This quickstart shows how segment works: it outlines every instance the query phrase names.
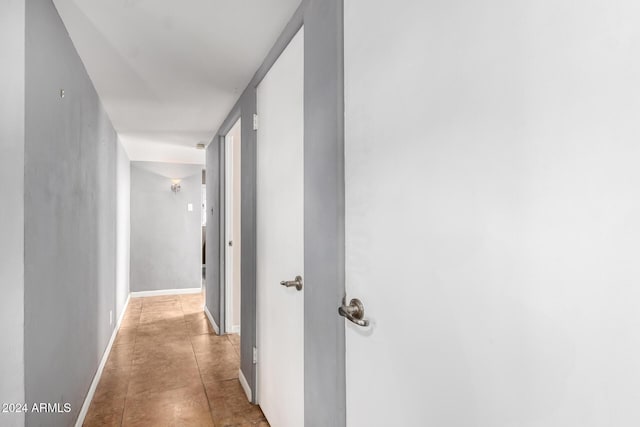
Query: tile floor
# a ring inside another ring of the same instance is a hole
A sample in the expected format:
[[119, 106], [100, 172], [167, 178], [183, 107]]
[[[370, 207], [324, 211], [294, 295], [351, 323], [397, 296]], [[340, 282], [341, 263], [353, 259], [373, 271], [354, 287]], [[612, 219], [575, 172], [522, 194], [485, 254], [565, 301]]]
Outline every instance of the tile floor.
[[203, 311], [203, 294], [162, 296], [131, 299], [83, 426], [165, 426], [268, 427], [268, 423], [259, 407], [249, 403], [238, 380], [239, 360], [239, 335], [219, 336], [212, 330]]

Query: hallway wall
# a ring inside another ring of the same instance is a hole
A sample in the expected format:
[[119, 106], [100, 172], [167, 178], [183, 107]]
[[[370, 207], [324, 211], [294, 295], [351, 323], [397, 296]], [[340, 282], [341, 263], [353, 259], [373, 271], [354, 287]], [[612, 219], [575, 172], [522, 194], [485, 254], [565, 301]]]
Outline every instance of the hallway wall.
[[[117, 136], [80, 59], [51, 0], [29, 0], [26, 8], [25, 216], [25, 378], [27, 402], [71, 403], [71, 412], [55, 414], [30, 413], [26, 415], [27, 425], [68, 426], [76, 419], [113, 329], [109, 314], [115, 307], [116, 255], [116, 158]], [[62, 88], [66, 96], [59, 96]]]
[[345, 323], [343, 318], [337, 315], [337, 307], [345, 293], [344, 156], [343, 8], [344, 0], [307, 0], [304, 18], [305, 31], [304, 122], [304, 180], [305, 204], [304, 209], [305, 257], [305, 304], [304, 308], [305, 318], [305, 427], [346, 426], [345, 367]]
[[[0, 353], [0, 402], [24, 402], [24, 361], [23, 344], [24, 322], [24, 217], [24, 84], [25, 0], [0, 1], [0, 62], [1, 66], [0, 95], [0, 178], [5, 185], [3, 191], [3, 199], [0, 205], [0, 286], [0, 336], [2, 336], [3, 347]], [[0, 425], [9, 427], [23, 425], [23, 414], [12, 414], [0, 413]]]
[[117, 248], [116, 271], [116, 319], [120, 318], [122, 313], [130, 291], [130, 162], [127, 153], [121, 143], [118, 143], [117, 150], [117, 203], [116, 207], [117, 211], [117, 231], [116, 242]]
[[[202, 165], [179, 165], [185, 168], [193, 169], [181, 180], [181, 191], [174, 194], [171, 190], [172, 178], [153, 171], [165, 166], [172, 169], [172, 164], [153, 162], [131, 162], [131, 273], [130, 286], [132, 292], [171, 289], [201, 288], [201, 211], [200, 207], [202, 171]], [[193, 211], [189, 212], [187, 208], [188, 203], [193, 204]]]

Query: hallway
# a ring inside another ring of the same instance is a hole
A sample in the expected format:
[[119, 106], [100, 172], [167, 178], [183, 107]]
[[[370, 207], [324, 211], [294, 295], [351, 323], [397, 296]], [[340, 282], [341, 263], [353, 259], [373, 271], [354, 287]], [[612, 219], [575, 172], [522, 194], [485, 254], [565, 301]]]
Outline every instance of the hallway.
[[239, 335], [218, 336], [212, 329], [203, 310], [204, 294], [186, 294], [182, 295], [131, 298], [126, 312], [85, 421], [84, 426], [248, 426], [269, 426], [260, 408], [248, 402], [238, 380], [239, 362]]

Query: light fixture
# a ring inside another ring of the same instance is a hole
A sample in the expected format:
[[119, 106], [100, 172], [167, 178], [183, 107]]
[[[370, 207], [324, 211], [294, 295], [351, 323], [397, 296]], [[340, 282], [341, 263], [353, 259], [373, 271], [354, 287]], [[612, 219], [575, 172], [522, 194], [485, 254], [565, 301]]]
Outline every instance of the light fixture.
[[204, 150], [206, 147], [204, 143], [197, 143], [196, 146], [197, 149]]
[[175, 193], [179, 192], [181, 190], [181, 186], [180, 184], [181, 180], [179, 179], [174, 179], [172, 180], [171, 191], [173, 191]]

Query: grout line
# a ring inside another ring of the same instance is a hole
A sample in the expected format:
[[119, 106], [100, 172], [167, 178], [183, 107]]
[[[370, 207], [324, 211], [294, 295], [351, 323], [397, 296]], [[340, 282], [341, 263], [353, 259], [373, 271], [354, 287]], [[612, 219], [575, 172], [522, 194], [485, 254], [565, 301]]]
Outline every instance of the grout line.
[[[120, 423], [118, 424], [122, 427], [124, 424], [124, 416], [126, 412], [126, 408], [128, 397], [130, 394], [131, 382], [137, 346], [138, 344], [137, 340], [141, 323], [141, 318], [145, 304], [143, 300], [147, 298], [141, 298], [141, 306], [135, 310], [139, 313], [136, 323], [130, 328], [135, 331], [132, 349], [132, 353], [129, 360], [129, 371], [126, 378], [127, 380], [127, 389], [125, 393]], [[210, 334], [200, 334], [192, 335], [189, 329], [185, 329], [191, 346], [193, 356], [195, 360], [201, 382], [209, 410], [209, 415], [214, 426], [215, 422], [213, 418], [213, 408], [212, 408], [204, 381], [203, 373], [200, 366], [193, 342], [193, 336], [208, 335]], [[185, 311], [184, 310], [182, 298], [178, 298], [180, 305], [180, 310], [183, 316], [183, 321], [187, 324]], [[134, 310], [130, 305], [125, 314], [128, 315]], [[233, 378], [228, 378], [230, 379], [219, 380], [220, 383], [228, 381], [233, 381], [237, 379]], [[227, 336], [228, 341], [235, 350], [235, 348]], [[235, 351], [238, 358], [239, 356]]]
[[233, 334], [226, 334], [226, 336], [231, 345], [234, 350], [239, 359], [240, 357], [240, 352], [238, 348], [236, 348], [236, 345], [231, 340], [230, 335], [235, 335]]
[[[188, 335], [194, 357], [203, 389], [209, 410], [209, 415], [211, 419], [213, 425], [215, 426], [215, 422], [213, 418], [213, 411], [204, 381], [202, 373], [193, 343], [192, 336], [187, 329], [187, 335]], [[184, 310], [182, 304], [182, 300], [183, 299], [179, 298], [180, 302], [180, 306], [183, 313], [183, 319], [185, 315]]]

